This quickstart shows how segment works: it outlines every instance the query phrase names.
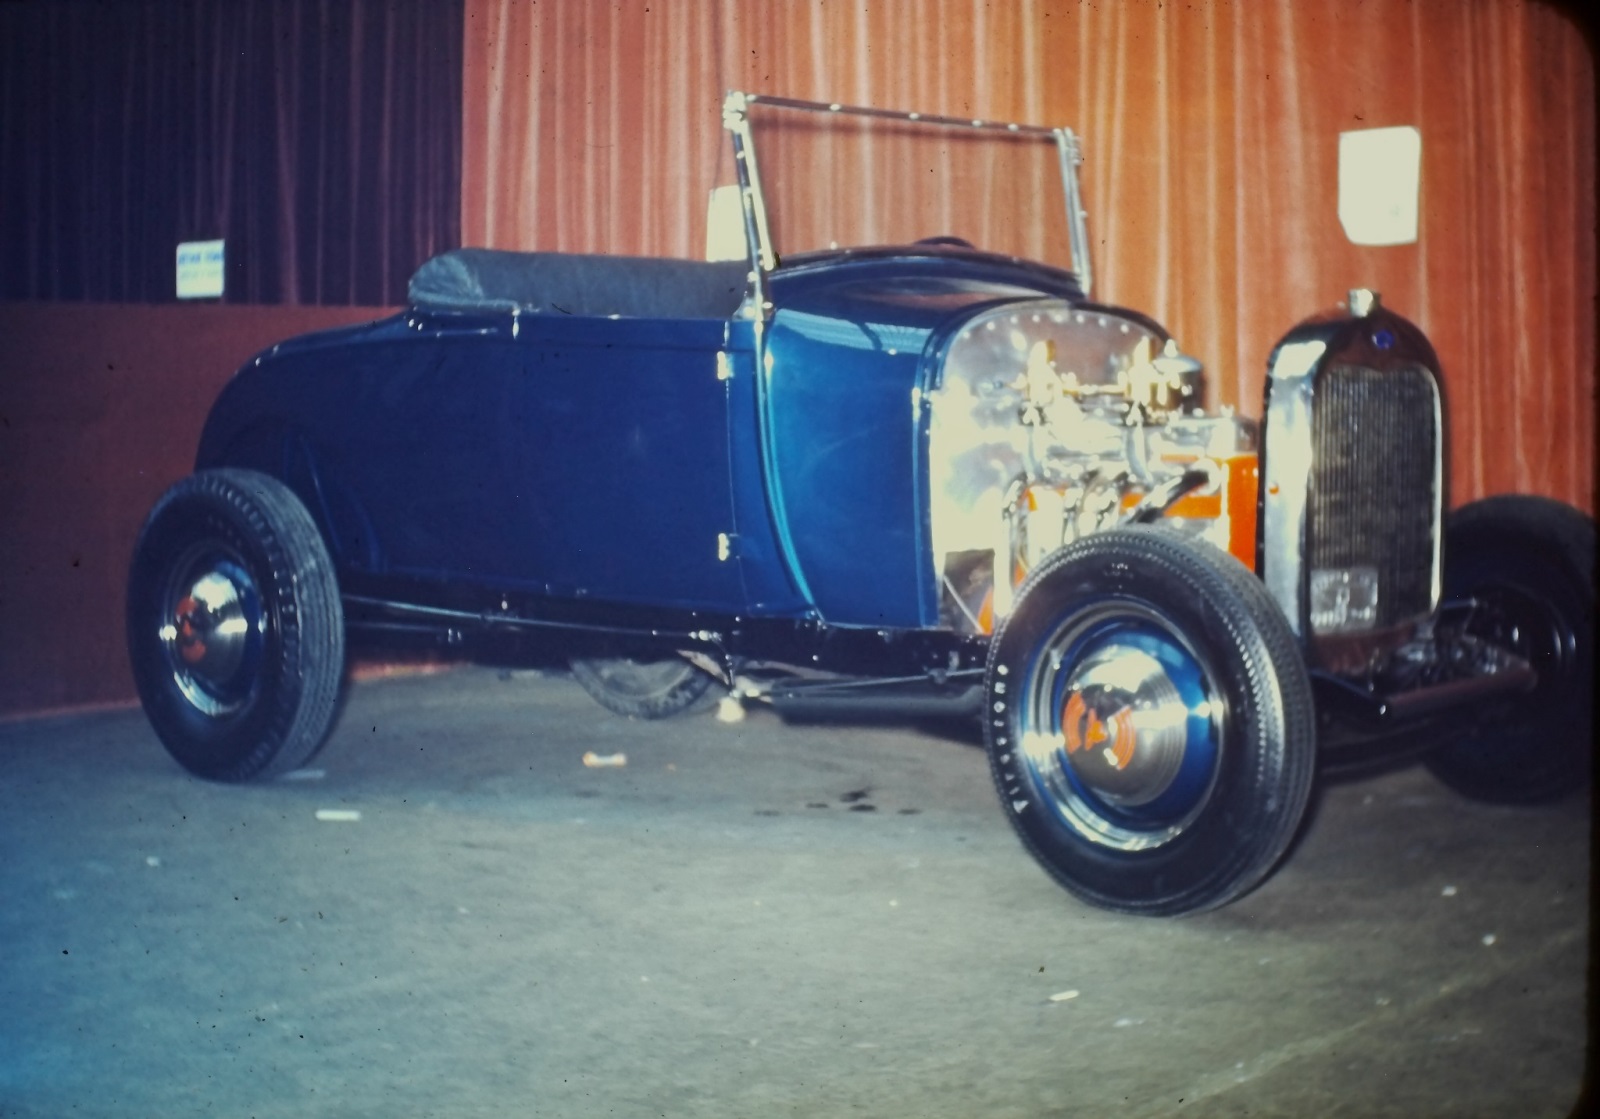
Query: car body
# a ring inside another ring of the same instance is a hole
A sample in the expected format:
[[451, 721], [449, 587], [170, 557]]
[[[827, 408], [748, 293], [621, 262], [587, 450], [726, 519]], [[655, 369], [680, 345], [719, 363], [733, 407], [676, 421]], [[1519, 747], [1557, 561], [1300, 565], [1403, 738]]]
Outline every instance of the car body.
[[[1290, 331], [1270, 356], [1264, 421], [1204, 410], [1202, 368], [1150, 317], [1093, 300], [1072, 132], [731, 94], [723, 115], [735, 151], [747, 260], [707, 262], [457, 249], [419, 268], [406, 310], [380, 322], [289, 340], [258, 356], [225, 387], [206, 422], [192, 477], [152, 511], [130, 578], [129, 647], [151, 721], [180, 762], [206, 777], [235, 780], [291, 769], [319, 746], [331, 723], [346, 633], [510, 651], [560, 646], [600, 702], [630, 715], [670, 715], [719, 690], [743, 701], [942, 700], [982, 716], [997, 789], [1025, 844], [1064, 886], [1093, 903], [1133, 912], [1182, 913], [1225, 903], [1258, 883], [1287, 850], [1320, 759], [1430, 747], [1445, 778], [1482, 795], [1547, 796], [1571, 787], [1587, 754], [1564, 746], [1539, 753], [1531, 788], [1506, 775], [1505, 740], [1442, 752], [1461, 727], [1539, 710], [1588, 719], [1583, 677], [1592, 661], [1592, 524], [1548, 502], [1489, 508], [1463, 534], [1471, 585], [1451, 584], [1440, 366], [1424, 333], [1366, 292]], [[838, 240], [862, 226], [848, 196], [763, 183], [767, 152], [783, 167], [828, 165], [879, 198], [867, 245]], [[912, 206], [907, 168], [983, 152], [980, 172], [945, 171], [931, 209]], [[1043, 172], [1053, 184], [1053, 218], [1023, 213]], [[869, 149], [874, 129], [910, 146], [905, 161]], [[1061, 264], [1043, 264], [1023, 251], [1048, 240]], [[1534, 551], [1490, 555], [1509, 532]]]

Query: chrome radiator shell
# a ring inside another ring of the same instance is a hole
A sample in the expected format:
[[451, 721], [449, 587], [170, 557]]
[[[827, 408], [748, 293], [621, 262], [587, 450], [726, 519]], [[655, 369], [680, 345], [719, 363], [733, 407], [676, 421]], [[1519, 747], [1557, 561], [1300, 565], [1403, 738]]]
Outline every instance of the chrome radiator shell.
[[[1316, 667], [1357, 673], [1408, 637], [1439, 606], [1440, 542], [1445, 503], [1443, 410], [1437, 358], [1422, 331], [1401, 317], [1374, 305], [1366, 315], [1334, 314], [1303, 322], [1281, 340], [1269, 361], [1262, 439], [1262, 475], [1258, 570]], [[1312, 572], [1357, 572], [1376, 582], [1376, 601], [1370, 617], [1349, 628], [1313, 623]]]

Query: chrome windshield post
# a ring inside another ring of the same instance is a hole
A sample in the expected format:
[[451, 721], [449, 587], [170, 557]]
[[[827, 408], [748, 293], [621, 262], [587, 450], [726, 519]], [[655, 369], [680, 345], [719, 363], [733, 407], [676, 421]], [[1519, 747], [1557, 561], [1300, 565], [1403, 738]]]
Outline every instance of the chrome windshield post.
[[776, 257], [767, 220], [766, 208], [747, 113], [748, 104], [753, 98], [741, 91], [728, 91], [723, 106], [723, 124], [731, 135], [741, 198], [741, 206], [753, 268], [758, 272], [770, 271], [776, 267]]
[[1085, 296], [1090, 295], [1092, 288], [1092, 275], [1087, 228], [1087, 211], [1083, 206], [1077, 169], [1083, 163], [1081, 147], [1075, 134], [1067, 127], [1053, 130], [1057, 146], [1068, 212], [1068, 221], [1074, 270], [1078, 276]]

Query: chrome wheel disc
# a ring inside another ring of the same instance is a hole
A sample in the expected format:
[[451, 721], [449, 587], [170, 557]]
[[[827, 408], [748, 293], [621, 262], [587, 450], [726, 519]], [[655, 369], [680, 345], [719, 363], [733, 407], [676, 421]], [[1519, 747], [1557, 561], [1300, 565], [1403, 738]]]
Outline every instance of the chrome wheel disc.
[[1154, 613], [1137, 604], [1119, 601], [1100, 604], [1068, 617], [1043, 644], [1027, 672], [1021, 704], [1021, 749], [1035, 787], [1050, 800], [1059, 819], [1080, 836], [1101, 845], [1131, 852], [1160, 846], [1181, 834], [1200, 813], [1212, 790], [1222, 752], [1225, 706], [1199, 656]]
[[234, 556], [210, 550], [188, 556], [174, 568], [158, 633], [175, 686], [195, 709], [213, 718], [228, 715], [240, 709], [255, 691], [266, 626], [259, 591], [250, 573]]

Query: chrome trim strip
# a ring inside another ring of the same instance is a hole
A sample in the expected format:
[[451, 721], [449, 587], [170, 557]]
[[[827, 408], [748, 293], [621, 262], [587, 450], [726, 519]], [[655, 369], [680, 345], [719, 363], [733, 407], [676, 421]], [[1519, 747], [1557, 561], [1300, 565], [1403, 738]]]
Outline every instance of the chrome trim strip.
[[1305, 534], [1312, 451], [1312, 414], [1313, 382], [1317, 364], [1326, 351], [1326, 342], [1316, 340], [1281, 344], [1271, 357], [1268, 374], [1270, 397], [1262, 438], [1265, 451], [1262, 482], [1263, 504], [1259, 569], [1267, 590], [1280, 607], [1293, 632], [1303, 639], [1304, 606], [1301, 593], [1304, 583]]

